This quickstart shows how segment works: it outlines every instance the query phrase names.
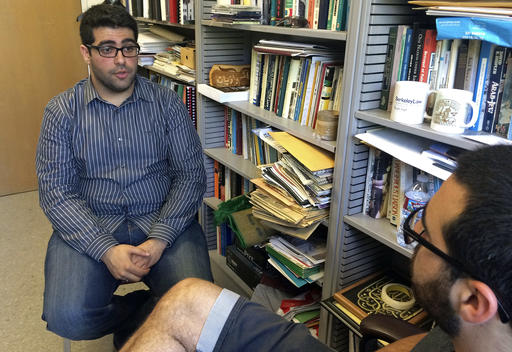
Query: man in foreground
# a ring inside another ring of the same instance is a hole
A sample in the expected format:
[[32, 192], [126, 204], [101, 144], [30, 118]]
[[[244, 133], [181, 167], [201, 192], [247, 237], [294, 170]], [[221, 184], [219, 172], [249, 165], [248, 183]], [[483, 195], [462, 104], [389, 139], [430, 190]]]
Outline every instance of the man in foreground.
[[[415, 336], [413, 351], [509, 351], [512, 344], [511, 316], [512, 294], [512, 205], [510, 198], [512, 188], [512, 146], [494, 146], [467, 153], [459, 159], [457, 169], [433, 197], [425, 209], [413, 212], [406, 223], [405, 232], [418, 242], [412, 264], [412, 280], [417, 299], [436, 321], [444, 332], [436, 329], [416, 344], [419, 338]], [[305, 327], [285, 321], [265, 309], [213, 284], [199, 280], [188, 279], [175, 285], [162, 299], [143, 325], [128, 342], [122, 352], [157, 351], [320, 351], [329, 349], [311, 337]], [[401, 350], [400, 345], [390, 344], [386, 350]]]
[[[51, 100], [45, 109], [36, 159], [41, 206], [52, 224], [54, 232], [49, 242], [45, 265], [45, 284], [43, 318], [47, 323], [48, 329], [64, 337], [76, 340], [97, 338], [113, 332], [116, 348], [120, 346], [152, 309], [156, 301], [173, 285], [184, 278], [193, 277], [212, 280], [205, 236], [195, 218], [206, 187], [201, 144], [185, 107], [175, 92], [136, 75], [139, 49], [137, 23], [122, 6], [102, 4], [92, 7], [84, 13], [80, 25], [81, 53], [91, 75]], [[123, 296], [112, 295], [120, 283], [145, 282], [151, 291], [139, 291]]]

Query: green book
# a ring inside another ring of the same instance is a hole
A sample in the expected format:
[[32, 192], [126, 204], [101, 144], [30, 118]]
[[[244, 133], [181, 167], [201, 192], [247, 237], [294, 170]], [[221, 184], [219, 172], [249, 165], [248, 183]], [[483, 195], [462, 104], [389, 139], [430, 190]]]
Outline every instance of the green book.
[[282, 117], [283, 111], [283, 105], [285, 97], [287, 84], [288, 80], [288, 75], [290, 71], [290, 67], [291, 57], [285, 57], [284, 67], [283, 70], [283, 74], [279, 95], [278, 105], [276, 115], [280, 117]]
[[265, 246], [266, 251], [273, 256], [283, 264], [291, 271], [296, 275], [302, 278], [306, 278], [310, 276], [319, 272], [321, 267], [319, 265], [312, 267], [302, 267], [292, 261], [287, 257], [283, 254], [272, 247], [270, 243]]

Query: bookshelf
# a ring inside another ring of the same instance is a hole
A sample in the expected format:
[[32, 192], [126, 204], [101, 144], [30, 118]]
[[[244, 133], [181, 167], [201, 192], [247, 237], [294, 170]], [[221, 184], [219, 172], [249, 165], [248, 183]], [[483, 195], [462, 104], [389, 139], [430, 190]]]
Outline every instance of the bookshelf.
[[[425, 123], [421, 125], [407, 125], [389, 120], [389, 112], [378, 109], [383, 76], [389, 28], [402, 24], [410, 24], [424, 17], [422, 12], [412, 11], [412, 6], [407, 4], [407, 0], [364, 0], [359, 2], [352, 1], [347, 38], [347, 46], [345, 58], [345, 71], [352, 69], [351, 82], [344, 81], [344, 97], [338, 130], [338, 141], [347, 141], [336, 145], [336, 174], [339, 181], [335, 186], [339, 198], [338, 214], [332, 209], [329, 230], [328, 255], [323, 293], [326, 299], [335, 292], [384, 267], [393, 267], [394, 263], [401, 261], [408, 261], [412, 256], [412, 252], [398, 245], [396, 241], [396, 229], [385, 219], [374, 219], [363, 214], [364, 178], [368, 164], [368, 147], [358, 141], [354, 136], [374, 128], [387, 128], [397, 130], [415, 136], [470, 150], [482, 145], [459, 135], [444, 134], [433, 130]], [[331, 320], [327, 319], [327, 326], [323, 330], [322, 338], [336, 348], [336, 344], [346, 332], [339, 330], [334, 321], [341, 319], [336, 318]], [[367, 250], [368, 241], [372, 241], [376, 247]], [[338, 219], [338, 224], [334, 224], [334, 219]]]
[[[253, 178], [259, 170], [247, 160], [233, 154], [224, 148], [224, 107], [226, 106], [321, 148], [336, 154], [335, 181], [331, 205], [331, 215], [328, 225], [326, 220], [322, 226], [328, 226], [329, 230], [328, 238], [338, 235], [338, 215], [341, 204], [340, 177], [343, 167], [344, 133], [339, 132], [337, 141], [325, 141], [316, 137], [313, 129], [292, 120], [279, 118], [273, 113], [259, 108], [248, 102], [231, 102], [222, 104], [198, 94], [197, 98], [198, 120], [198, 131], [204, 150], [208, 182], [204, 204], [200, 211], [200, 221], [210, 243], [215, 243], [216, 232], [213, 222], [213, 210], [218, 203], [213, 197], [213, 160], [217, 161], [246, 178]], [[197, 12], [195, 33], [196, 45], [196, 56], [197, 84], [209, 83], [209, 72], [213, 64], [228, 64], [239, 65], [251, 63], [251, 49], [261, 39], [270, 39], [322, 44], [340, 49], [347, 48], [345, 52], [350, 53], [348, 46], [358, 47], [356, 43], [350, 44], [351, 38], [348, 32], [278, 27], [265, 25], [228, 24], [211, 21], [211, 8], [217, 1], [199, 0], [196, 4]], [[350, 104], [351, 88], [354, 78], [351, 69], [346, 69], [343, 76], [343, 93], [341, 106], [340, 119], [347, 118]], [[322, 310], [320, 328], [322, 339], [327, 342], [330, 318], [326, 312]], [[332, 285], [330, 276], [323, 279], [323, 293], [325, 297], [332, 295]], [[347, 338], [342, 337], [340, 341], [333, 341], [336, 348], [344, 350], [348, 343]], [[350, 62], [356, 66], [348, 54], [339, 61]], [[357, 3], [350, 9], [357, 14]], [[357, 17], [349, 20], [356, 23]]]

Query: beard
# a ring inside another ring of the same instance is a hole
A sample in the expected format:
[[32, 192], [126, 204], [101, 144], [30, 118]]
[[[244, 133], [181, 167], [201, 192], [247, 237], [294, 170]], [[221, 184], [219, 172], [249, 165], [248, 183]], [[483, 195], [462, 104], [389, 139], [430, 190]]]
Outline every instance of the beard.
[[[458, 317], [449, 300], [450, 290], [456, 279], [452, 273], [451, 268], [444, 262], [440, 274], [428, 281], [418, 283], [413, 274], [412, 288], [417, 301], [449, 336], [454, 337], [458, 335], [460, 330], [460, 322]], [[413, 264], [418, 249], [417, 247], [412, 262]]]
[[106, 73], [98, 69], [93, 65], [89, 65], [94, 75], [94, 78], [103, 86], [109, 90], [113, 92], [120, 93], [125, 91], [129, 89], [132, 85], [135, 79], [135, 71], [127, 67], [123, 67], [121, 68], [129, 74], [124, 80], [119, 80], [114, 76], [115, 72], [120, 71], [121, 67], [116, 67], [116, 69]]

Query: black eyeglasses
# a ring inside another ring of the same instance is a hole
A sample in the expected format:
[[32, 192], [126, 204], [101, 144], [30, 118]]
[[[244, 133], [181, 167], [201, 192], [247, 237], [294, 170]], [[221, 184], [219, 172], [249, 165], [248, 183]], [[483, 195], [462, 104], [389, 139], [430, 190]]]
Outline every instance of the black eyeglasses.
[[140, 52], [140, 48], [138, 44], [130, 46], [127, 46], [119, 48], [112, 46], [102, 46], [86, 45], [89, 49], [93, 48], [97, 50], [100, 56], [109, 58], [113, 58], [117, 56], [118, 52], [121, 51], [122, 55], [129, 58], [137, 56]]
[[[460, 261], [450, 256], [423, 238], [422, 236], [425, 231], [425, 225], [420, 234], [413, 230], [415, 224], [419, 221], [424, 221], [424, 217], [426, 213], [426, 206], [417, 209], [410, 213], [403, 225], [403, 230], [406, 243], [411, 243], [415, 241], [443, 259], [451, 265], [477, 280], [485, 282], [476, 275], [472, 274]], [[498, 309], [498, 313], [502, 322], [507, 324], [510, 320], [510, 316], [505, 309], [502, 303], [503, 301], [496, 292], [496, 290], [492, 289], [497, 299]]]

